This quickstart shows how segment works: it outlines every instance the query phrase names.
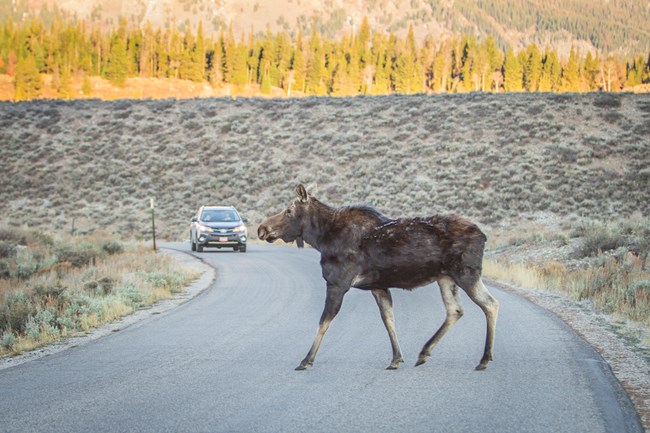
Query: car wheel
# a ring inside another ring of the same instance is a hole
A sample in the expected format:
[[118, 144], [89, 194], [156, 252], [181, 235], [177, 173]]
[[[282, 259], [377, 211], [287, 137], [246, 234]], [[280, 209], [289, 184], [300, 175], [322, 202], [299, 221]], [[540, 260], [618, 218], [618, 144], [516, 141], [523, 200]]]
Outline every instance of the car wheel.
[[191, 236], [190, 240], [191, 246], [191, 251], [196, 251], [196, 244], [193, 240]]
[[203, 252], [203, 246], [202, 246], [197, 243], [196, 246], [196, 251], [199, 252]]
[[246, 245], [242, 245], [239, 247], [239, 251], [243, 253], [246, 252]]

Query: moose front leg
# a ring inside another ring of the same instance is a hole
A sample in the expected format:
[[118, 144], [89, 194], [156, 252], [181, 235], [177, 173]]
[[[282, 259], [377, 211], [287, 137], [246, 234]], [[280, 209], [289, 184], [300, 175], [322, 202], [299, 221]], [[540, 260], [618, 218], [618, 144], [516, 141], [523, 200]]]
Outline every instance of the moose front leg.
[[381, 317], [389, 336], [391, 344], [393, 355], [391, 363], [387, 368], [387, 370], [394, 370], [399, 368], [399, 366], [403, 361], [401, 350], [396, 334], [394, 324], [394, 318], [392, 304], [392, 298], [389, 289], [375, 289], [371, 291], [375, 299], [380, 310]]
[[320, 319], [319, 326], [315, 339], [307, 355], [306, 356], [295, 370], [299, 371], [304, 370], [308, 367], [313, 365], [313, 362], [321, 344], [323, 338], [335, 316], [337, 315], [340, 310], [345, 293], [350, 289], [332, 285], [331, 286], [328, 282], [326, 300], [324, 309]]

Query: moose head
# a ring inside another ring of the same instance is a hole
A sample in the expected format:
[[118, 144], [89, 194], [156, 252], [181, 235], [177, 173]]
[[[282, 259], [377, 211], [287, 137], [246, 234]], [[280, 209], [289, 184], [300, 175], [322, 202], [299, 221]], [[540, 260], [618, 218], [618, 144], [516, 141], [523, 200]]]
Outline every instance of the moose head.
[[280, 239], [287, 243], [295, 241], [299, 249], [304, 247], [303, 234], [305, 227], [309, 221], [309, 209], [312, 198], [301, 183], [296, 188], [297, 198], [284, 210], [279, 213], [268, 218], [261, 223], [257, 231], [259, 239], [271, 243], [278, 239]]

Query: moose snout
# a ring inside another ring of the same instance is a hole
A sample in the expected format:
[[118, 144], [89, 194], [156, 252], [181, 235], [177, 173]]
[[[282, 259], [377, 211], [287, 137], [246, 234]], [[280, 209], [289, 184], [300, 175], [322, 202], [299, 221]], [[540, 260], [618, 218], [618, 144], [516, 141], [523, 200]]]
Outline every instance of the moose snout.
[[257, 231], [258, 237], [260, 240], [266, 240], [270, 232], [270, 228], [263, 224], [262, 224], [258, 227]]

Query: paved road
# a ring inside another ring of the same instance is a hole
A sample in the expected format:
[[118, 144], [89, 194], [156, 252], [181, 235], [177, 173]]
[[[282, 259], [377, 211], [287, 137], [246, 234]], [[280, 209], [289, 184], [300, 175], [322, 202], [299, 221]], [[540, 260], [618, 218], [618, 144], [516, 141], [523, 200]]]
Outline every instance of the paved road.
[[[351, 291], [325, 339], [313, 368], [305, 372], [294, 371], [312, 342], [324, 300], [324, 287], [315, 250], [250, 244], [248, 253], [206, 252], [199, 256], [217, 268], [217, 283], [190, 302], [91, 343], [0, 371], [0, 432], [518, 432], [641, 432], [631, 404], [601, 358], [557, 318], [511, 293], [490, 289], [501, 302], [494, 361], [485, 372], [473, 371], [482, 353], [485, 325], [481, 311], [464, 296], [465, 316], [435, 349], [427, 365], [413, 367], [422, 344], [431, 336], [445, 315], [436, 285], [409, 292], [393, 290], [397, 330], [407, 363], [398, 371], [384, 371], [391, 358], [390, 345], [372, 296], [359, 290]], [[190, 249], [184, 244], [175, 244], [175, 248]]]

